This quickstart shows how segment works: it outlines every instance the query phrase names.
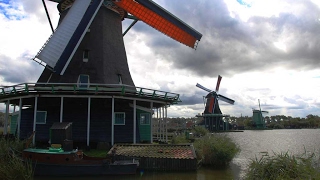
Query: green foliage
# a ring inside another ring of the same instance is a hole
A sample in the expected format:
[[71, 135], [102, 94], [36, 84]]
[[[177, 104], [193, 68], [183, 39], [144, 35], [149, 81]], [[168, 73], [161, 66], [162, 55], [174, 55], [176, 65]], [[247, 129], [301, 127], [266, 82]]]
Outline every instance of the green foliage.
[[271, 180], [302, 179], [320, 179], [320, 173], [314, 165], [315, 156], [314, 154], [308, 155], [305, 153], [299, 156], [291, 155], [287, 152], [287, 153], [274, 154], [273, 156], [269, 156], [267, 153], [260, 158], [261, 159], [256, 158], [252, 160], [249, 166], [245, 179], [251, 180], [252, 179], [267, 180]]
[[29, 180], [33, 179], [33, 171], [32, 166], [30, 162], [24, 162], [22, 161], [19, 153], [16, 152], [22, 152], [24, 145], [23, 147], [24, 142], [23, 141], [15, 140], [7, 140], [1, 137], [0, 142], [0, 179], [13, 180]]
[[183, 135], [174, 136], [171, 141], [172, 144], [178, 144], [185, 143], [189, 143], [189, 140], [185, 138], [187, 137], [183, 134]]
[[194, 144], [198, 158], [202, 158], [202, 164], [205, 165], [217, 167], [224, 167], [228, 165], [232, 160], [240, 151], [240, 150], [239, 146], [234, 143], [231, 138], [227, 137], [226, 135], [218, 134], [208, 134], [201, 139], [197, 139]]
[[96, 157], [103, 157], [103, 158], [107, 156], [107, 150], [99, 149], [91, 149], [88, 151], [84, 151], [84, 152], [87, 156]]
[[201, 126], [196, 126], [192, 131], [195, 137], [199, 137], [204, 136], [208, 133], [210, 132], [205, 128]]

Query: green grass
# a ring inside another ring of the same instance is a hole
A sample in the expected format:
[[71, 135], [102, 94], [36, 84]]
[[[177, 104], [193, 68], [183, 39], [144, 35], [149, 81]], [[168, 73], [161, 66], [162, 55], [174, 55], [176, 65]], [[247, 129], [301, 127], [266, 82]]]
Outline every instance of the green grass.
[[84, 154], [88, 155], [86, 156], [97, 157], [106, 157], [108, 151], [106, 150], [92, 149], [88, 150], [90, 151], [84, 151]]
[[189, 143], [193, 140], [193, 145], [194, 145], [198, 160], [200, 160], [203, 165], [222, 168], [228, 166], [232, 160], [240, 151], [239, 146], [234, 143], [232, 139], [223, 134], [209, 134], [207, 130], [202, 127], [195, 127], [192, 131], [196, 137], [200, 137], [201, 138], [187, 139], [185, 135], [175, 136], [172, 140], [172, 144]]
[[277, 154], [275, 153], [271, 157], [267, 152], [259, 160], [258, 158], [252, 159], [247, 172], [245, 179], [252, 180], [250, 179], [272, 180], [307, 179], [320, 179], [320, 174], [318, 166], [317, 168], [319, 162], [319, 158], [316, 158], [315, 154], [307, 155], [307, 153], [300, 155], [292, 155], [287, 152], [285, 153], [281, 153]]
[[32, 180], [33, 178], [33, 170], [30, 162], [24, 162], [21, 160], [20, 151], [21, 153], [24, 147], [24, 142], [16, 139], [14, 140], [7, 140], [3, 138], [0, 138], [0, 179], [13, 180]]
[[197, 156], [200, 159], [202, 159], [202, 164], [206, 166], [210, 166], [218, 168], [223, 168], [229, 165], [229, 164], [232, 160], [240, 151], [240, 150], [239, 146], [234, 143], [231, 138], [227, 137], [226, 135], [220, 134], [208, 134], [203, 137], [199, 139], [198, 139], [194, 142], [194, 146], [196, 150]]

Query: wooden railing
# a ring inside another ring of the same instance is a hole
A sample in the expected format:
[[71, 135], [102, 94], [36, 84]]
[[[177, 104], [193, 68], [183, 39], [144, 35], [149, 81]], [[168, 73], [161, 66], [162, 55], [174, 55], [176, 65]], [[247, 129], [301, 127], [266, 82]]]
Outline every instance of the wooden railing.
[[181, 101], [179, 98], [179, 94], [162, 91], [145, 88], [131, 86], [119, 84], [86, 84], [82, 83], [81, 85], [76, 83], [23, 83], [18, 85], [0, 87], [0, 99], [5, 98], [9, 96], [18, 96], [24, 94], [36, 94], [34, 93], [43, 94], [77, 94], [88, 95], [92, 94], [97, 95], [114, 95], [116, 94], [124, 96], [135, 96], [148, 98], [153, 99], [158, 99], [170, 101], [172, 103], [176, 103]]

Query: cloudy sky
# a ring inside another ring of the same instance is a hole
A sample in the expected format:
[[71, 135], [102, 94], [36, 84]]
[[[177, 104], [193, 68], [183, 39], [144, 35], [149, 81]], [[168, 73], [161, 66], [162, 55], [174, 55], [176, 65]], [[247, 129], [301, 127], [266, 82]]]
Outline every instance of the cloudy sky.
[[[283, 115], [295, 117], [304, 117], [309, 114], [320, 115], [320, 0], [315, 0], [223, 0], [153, 0], [204, 35], [203, 36], [196, 51], [171, 39], [142, 22], [137, 23], [124, 38], [130, 70], [136, 86], [172, 92], [180, 94], [183, 102], [168, 109], [168, 117], [193, 117], [204, 110], [203, 97], [207, 93], [196, 87], [196, 82], [214, 91], [218, 75], [222, 76], [219, 93], [235, 100], [235, 105], [229, 105], [220, 101], [220, 107], [223, 113], [233, 116], [251, 116], [253, 108], [259, 108], [258, 103], [259, 98], [263, 110], [269, 111], [269, 115]], [[36, 81], [44, 68], [31, 60], [36, 54], [51, 34], [51, 30], [41, 0], [0, 0], [0, 86]], [[46, 1], [53, 25], [57, 26], [59, 15], [55, 3]], [[123, 26], [125, 30], [131, 20], [124, 20]], [[0, 104], [0, 110], [4, 108]]]

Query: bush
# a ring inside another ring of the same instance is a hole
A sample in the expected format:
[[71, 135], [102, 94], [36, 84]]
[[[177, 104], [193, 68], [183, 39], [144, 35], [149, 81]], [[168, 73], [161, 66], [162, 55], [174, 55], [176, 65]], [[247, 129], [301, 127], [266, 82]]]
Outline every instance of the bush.
[[24, 142], [17, 139], [13, 140], [8, 140], [4, 138], [0, 138], [0, 179], [13, 180], [29, 180], [33, 179], [33, 171], [32, 166], [30, 162], [23, 162], [19, 153], [23, 151], [24, 145], [23, 147]]
[[226, 167], [232, 160], [240, 151], [240, 149], [230, 138], [225, 135], [218, 134], [210, 135], [212, 134], [208, 134], [202, 138], [195, 141], [194, 145], [196, 150], [197, 156], [197, 157], [202, 159], [202, 164], [205, 165], [217, 167]]
[[196, 126], [192, 131], [195, 137], [199, 137], [204, 136], [210, 132], [205, 128], [201, 126]]
[[[245, 179], [262, 179], [275, 180], [282, 179], [280, 180], [291, 179], [320, 179], [320, 173], [315, 166], [314, 162], [315, 158], [315, 154], [308, 155], [305, 153], [302, 155], [294, 156], [296, 155], [290, 155], [287, 151], [287, 153], [274, 154], [272, 157], [267, 154], [263, 155], [260, 159], [254, 158], [256, 159], [251, 160]], [[318, 160], [315, 161], [318, 162]]]
[[174, 136], [171, 141], [171, 144], [177, 144], [186, 143], [190, 143], [188, 139], [186, 139], [186, 137], [183, 133], [182, 135]]

